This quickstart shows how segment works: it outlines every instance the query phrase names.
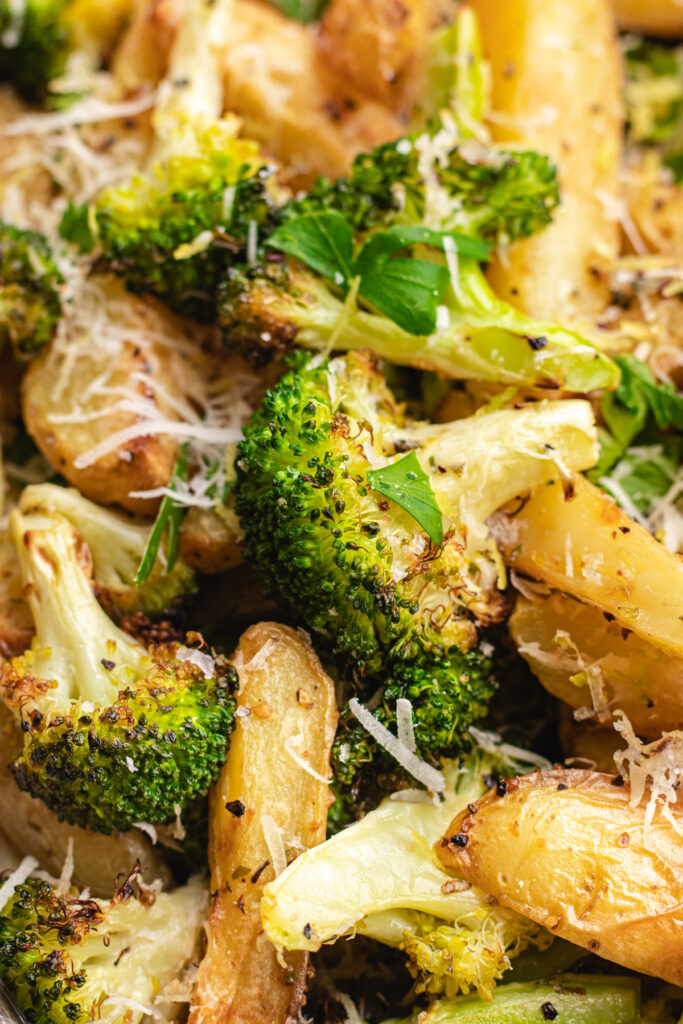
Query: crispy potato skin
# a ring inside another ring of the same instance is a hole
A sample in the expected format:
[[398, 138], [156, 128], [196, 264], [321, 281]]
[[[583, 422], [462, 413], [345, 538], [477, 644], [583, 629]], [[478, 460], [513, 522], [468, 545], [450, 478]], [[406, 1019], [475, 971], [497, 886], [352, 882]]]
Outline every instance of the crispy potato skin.
[[594, 671], [609, 707], [623, 709], [638, 735], [654, 739], [664, 731], [683, 729], [683, 659], [666, 654], [634, 633], [626, 630], [609, 614], [605, 615], [599, 608], [581, 603], [559, 592], [553, 592], [550, 596], [533, 599], [519, 596], [509, 623], [510, 632], [518, 648], [534, 673], [550, 693], [574, 708], [592, 704], [586, 674]]
[[[619, 964], [679, 985], [683, 982], [683, 842], [671, 824], [658, 815], [649, 832], [647, 846], [643, 833], [645, 807], [629, 808], [629, 786], [615, 787], [612, 776], [580, 770], [553, 770], [507, 781], [504, 797], [492, 790], [477, 802], [474, 814], [469, 810], [455, 818], [436, 849], [443, 863], [505, 905], [546, 926], [551, 932]], [[679, 826], [683, 825], [683, 800], [672, 809]]]
[[514, 502], [491, 520], [493, 532], [506, 560], [512, 567], [547, 583], [550, 587], [564, 591], [613, 615], [619, 625], [636, 633], [659, 648], [677, 657], [683, 657], [683, 559], [667, 550], [642, 527], [627, 516], [608, 495], [577, 474], [567, 496], [560, 481], [535, 489], [527, 499]]
[[0, 658], [11, 658], [23, 653], [29, 646], [34, 633], [33, 619], [29, 607], [23, 599], [23, 583], [19, 560], [14, 546], [5, 534], [0, 534]]
[[180, 538], [180, 555], [182, 559], [202, 573], [215, 574], [241, 565], [243, 561], [242, 532], [234, 508], [234, 500], [230, 495], [224, 516], [220, 515], [213, 510], [196, 507], [189, 509], [183, 521]]
[[270, 814], [282, 831], [288, 859], [324, 840], [330, 788], [299, 766], [287, 751], [285, 741], [301, 737], [295, 749], [323, 779], [329, 775], [329, 755], [338, 718], [333, 685], [309, 644], [292, 628], [265, 622], [247, 629], [233, 658], [240, 677], [239, 706], [250, 713], [236, 721], [226, 765], [211, 794], [209, 852], [213, 898], [208, 925], [208, 948], [200, 969], [190, 1014], [190, 1024], [281, 1024], [297, 1020], [306, 983], [307, 954], [288, 955], [286, 968], [281, 966], [274, 947], [266, 940], [259, 911], [263, 885], [274, 877], [270, 852], [264, 836], [262, 816]]
[[563, 202], [554, 217], [554, 223], [537, 236], [510, 247], [505, 260], [495, 263], [491, 271], [492, 284], [501, 295], [535, 317], [590, 317], [607, 305], [607, 284], [599, 270], [618, 254], [619, 230], [603, 198], [617, 197], [622, 124], [620, 59], [615, 38], [614, 19], [609, 0], [471, 0], [481, 21], [485, 50], [492, 67], [492, 130], [494, 139], [532, 146], [548, 153], [559, 165]]
[[244, 134], [259, 141], [268, 153], [289, 166], [289, 177], [298, 185], [304, 185], [320, 173], [334, 177], [347, 173], [354, 155], [402, 134], [406, 125], [388, 107], [358, 92], [329, 68], [327, 58], [321, 54], [315, 30], [283, 16], [272, 6], [252, 0], [234, 0], [232, 30], [224, 49], [224, 108], [236, 113], [243, 120]]
[[424, 0], [331, 0], [322, 18], [319, 37], [320, 53], [334, 71], [349, 85], [360, 93], [383, 102], [394, 110], [406, 105], [406, 87], [411, 93], [417, 84], [416, 75], [426, 44], [430, 5]]
[[679, 0], [613, 0], [617, 19], [620, 29], [659, 36], [672, 37], [683, 36], [683, 6]]
[[159, 847], [154, 847], [148, 837], [138, 830], [112, 834], [107, 836], [61, 822], [42, 802], [19, 790], [7, 766], [21, 748], [23, 739], [15, 720], [7, 707], [0, 703], [0, 833], [19, 854], [35, 856], [41, 867], [55, 876], [60, 877], [71, 842], [74, 863], [73, 880], [90, 889], [95, 897], [111, 898], [117, 877], [128, 875], [138, 860], [142, 865], [144, 879], [149, 883], [159, 878], [167, 889], [174, 881]]

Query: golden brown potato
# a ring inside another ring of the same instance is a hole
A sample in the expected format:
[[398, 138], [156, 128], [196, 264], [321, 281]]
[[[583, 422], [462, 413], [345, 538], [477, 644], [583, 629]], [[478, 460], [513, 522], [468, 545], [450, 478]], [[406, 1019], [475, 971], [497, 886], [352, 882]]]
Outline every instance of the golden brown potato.
[[180, 538], [180, 557], [202, 573], [215, 574], [240, 565], [243, 560], [242, 540], [244, 535], [234, 509], [234, 499], [230, 495], [227, 504], [219, 513], [213, 509], [207, 509], [195, 507], [189, 509], [183, 521]]
[[388, 108], [361, 95], [334, 76], [319, 53], [314, 30], [282, 15], [273, 7], [255, 0], [234, 0], [230, 38], [226, 40], [224, 63], [225, 108], [238, 114], [243, 121], [244, 133], [260, 142], [268, 154], [289, 165], [288, 175], [299, 184], [320, 173], [334, 177], [347, 173], [354, 154], [403, 134], [404, 126]]
[[559, 717], [559, 736], [566, 765], [571, 767], [595, 770], [609, 774], [613, 772], [615, 767], [614, 757], [615, 751], [625, 748], [621, 738], [614, 728], [598, 725], [592, 720], [576, 722], [569, 707], [561, 707]]
[[659, 36], [683, 37], [683, 5], [680, 0], [614, 0], [616, 15], [619, 27], [624, 30]]
[[556, 481], [533, 491], [529, 497], [510, 505], [491, 519], [493, 534], [506, 560], [512, 567], [613, 615], [617, 623], [674, 656], [683, 658], [683, 560], [666, 549], [646, 529], [629, 518], [606, 493], [577, 474], [570, 486]]
[[61, 822], [42, 802], [19, 790], [7, 766], [22, 746], [22, 738], [13, 715], [0, 702], [0, 832], [20, 856], [34, 856], [42, 868], [57, 877], [61, 874], [71, 843], [72, 847], [74, 881], [89, 888], [95, 896], [111, 898], [117, 876], [127, 877], [138, 860], [143, 870], [143, 877], [149, 883], [159, 878], [167, 888], [172, 884], [172, 876], [158, 847], [154, 847], [149, 838], [137, 830], [109, 835], [103, 835]]
[[580, 770], [553, 770], [507, 781], [503, 797], [496, 788], [454, 819], [436, 849], [443, 863], [501, 903], [546, 926], [552, 933], [622, 965], [681, 986], [683, 982], [683, 840], [679, 831], [683, 825], [683, 800], [672, 806], [673, 823], [659, 814], [644, 836], [645, 806], [631, 807], [629, 786], [615, 786], [613, 776]]
[[597, 271], [618, 254], [618, 225], [613, 213], [618, 192], [622, 108], [621, 103], [620, 58], [616, 42], [610, 0], [472, 0], [471, 4], [481, 19], [486, 54], [492, 65], [493, 88], [491, 126], [495, 140], [531, 146], [549, 154], [559, 165], [563, 200], [552, 225], [537, 236], [514, 245], [492, 269], [492, 280], [499, 294], [531, 314], [542, 317], [589, 317], [606, 306], [608, 297], [604, 278]]
[[320, 53], [342, 80], [355, 90], [397, 109], [412, 105], [406, 98], [416, 89], [419, 67], [426, 47], [430, 8], [426, 0], [331, 0], [322, 18], [319, 37]]
[[624, 629], [609, 613], [605, 614], [597, 607], [583, 604], [557, 591], [548, 596], [534, 599], [519, 596], [509, 623], [510, 632], [521, 654], [548, 691], [574, 708], [592, 705], [592, 693], [596, 695], [596, 704], [604, 709], [601, 719], [609, 722], [612, 710], [620, 709], [627, 715], [639, 735], [654, 739], [663, 732], [683, 728], [683, 659], [666, 654], [636, 634]]
[[157, 84], [165, 74], [169, 55], [176, 31], [185, 11], [185, 0], [134, 0], [132, 21], [119, 44], [113, 58], [111, 68], [113, 76], [124, 89], [132, 92], [147, 84]]
[[678, 259], [683, 259], [683, 188], [672, 183], [669, 178], [661, 173], [658, 163], [645, 159], [631, 160], [623, 174], [624, 196], [629, 215], [636, 232], [636, 238], [625, 237], [626, 247], [631, 250], [635, 244], [643, 243], [649, 252], [666, 255]]
[[19, 560], [14, 546], [9, 539], [5, 531], [0, 531], [0, 659], [14, 657], [24, 652], [30, 644], [34, 631], [33, 620], [28, 604], [24, 601], [22, 593], [23, 585]]
[[190, 1014], [190, 1024], [281, 1024], [297, 1020], [306, 981], [307, 963], [305, 953], [290, 954], [285, 967], [265, 937], [259, 912], [263, 885], [274, 878], [274, 860], [278, 855], [287, 860], [324, 840], [329, 799], [329, 756], [338, 717], [333, 682], [324, 672], [310, 645], [294, 629], [264, 622], [249, 629], [242, 637], [234, 659], [240, 679], [238, 718], [225, 767], [211, 794], [209, 852], [213, 898], [208, 925], [208, 948], [200, 969]]

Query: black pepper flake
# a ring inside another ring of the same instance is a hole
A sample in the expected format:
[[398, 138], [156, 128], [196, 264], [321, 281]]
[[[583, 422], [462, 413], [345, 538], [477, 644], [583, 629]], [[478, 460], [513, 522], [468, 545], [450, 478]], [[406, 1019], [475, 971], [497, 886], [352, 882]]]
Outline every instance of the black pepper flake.
[[101, 659], [101, 663], [104, 668], [108, 671], [112, 671], [115, 667], [115, 662], [107, 659]]
[[251, 876], [250, 880], [252, 884], [256, 884], [259, 878], [262, 873], [270, 863], [270, 860], [267, 860], [257, 868]]
[[308, 940], [312, 939], [313, 931], [310, 923], [305, 923], [303, 930], [303, 936]]
[[606, 621], [610, 622], [614, 621], [615, 617], [613, 614], [606, 611], [603, 611], [603, 617], [604, 617]]
[[624, 787], [624, 780], [622, 776], [618, 776], [611, 780], [611, 785], [617, 787]]
[[457, 833], [449, 838], [449, 842], [450, 844], [458, 847], [463, 848], [467, 845], [469, 838], [466, 834], [462, 833]]
[[560, 791], [564, 791], [568, 789], [568, 788], [567, 784], [561, 783], [560, 782], [557, 786], [557, 790]]
[[492, 774], [486, 774], [482, 775], [482, 780], [485, 787], [488, 789], [492, 788], [497, 785], [498, 780], [499, 781], [498, 777]]
[[475, 803], [470, 803], [467, 805], [469, 813], [473, 814], [477, 813], [478, 809], [478, 805]]
[[551, 1002], [547, 1001], [541, 1005], [541, 1012], [544, 1019], [550, 1021], [555, 1020], [559, 1016], [559, 1012]]
[[496, 783], [496, 794], [498, 797], [502, 797], [506, 795], [507, 791], [507, 784], [505, 780], [499, 779]]
[[548, 341], [546, 337], [542, 336], [525, 336], [528, 343], [532, 350], [540, 350], [547, 347]]
[[246, 808], [244, 804], [240, 799], [226, 802], [225, 806], [228, 811], [236, 817], [240, 817], [244, 815]]
[[624, 534], [628, 534], [629, 533], [631, 528], [626, 526], [620, 526], [619, 528], [620, 532]]
[[234, 902], [237, 907], [244, 916], [246, 912], [244, 905], [244, 900], [241, 895], [238, 900]]

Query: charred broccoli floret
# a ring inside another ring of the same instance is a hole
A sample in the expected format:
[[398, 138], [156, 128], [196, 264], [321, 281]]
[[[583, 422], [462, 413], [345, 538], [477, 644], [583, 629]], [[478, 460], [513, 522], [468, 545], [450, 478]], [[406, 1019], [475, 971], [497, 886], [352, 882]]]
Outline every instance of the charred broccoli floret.
[[0, 667], [0, 689], [23, 723], [26, 745], [10, 767], [20, 787], [43, 800], [61, 819], [106, 833], [131, 827], [137, 822], [161, 823], [173, 819], [177, 811], [207, 792], [224, 762], [233, 723], [237, 679], [234, 667], [175, 644], [148, 648], [115, 626], [96, 602], [86, 571], [87, 550], [70, 522], [58, 514], [38, 511], [24, 514], [15, 509], [10, 520], [10, 533], [19, 553], [24, 583], [37, 630], [30, 650]]
[[[505, 611], [499, 588], [499, 567], [484, 524], [488, 516], [507, 500], [556, 475], [556, 458], [576, 469], [592, 466], [596, 456], [595, 430], [590, 405], [582, 400], [530, 404], [518, 410], [502, 410], [443, 425], [408, 421], [367, 352], [330, 360], [300, 354], [298, 365], [269, 392], [247, 426], [237, 456], [236, 508], [246, 534], [247, 554], [294, 617], [327, 643], [331, 650], [365, 671], [386, 670], [386, 661], [407, 662], [425, 652], [442, 654], [454, 645], [465, 651], [476, 642], [475, 619], [485, 623], [498, 620]], [[421, 525], [412, 513], [411, 486], [418, 504], [428, 505], [442, 524], [442, 535]], [[395, 471], [407, 474], [394, 501], [385, 496]]]
[[281, 209], [282, 224], [264, 243], [260, 260], [248, 266], [231, 266], [220, 288], [219, 319], [226, 340], [257, 360], [292, 343], [315, 350], [370, 348], [377, 355], [394, 363], [436, 370], [445, 376], [588, 392], [599, 387], [615, 387], [620, 376], [614, 364], [579, 335], [551, 324], [535, 321], [498, 298], [487, 283], [480, 266], [488, 251], [486, 244], [476, 252], [471, 238], [494, 242], [519, 239], [543, 228], [550, 220], [558, 198], [555, 168], [537, 153], [504, 153], [486, 149], [471, 139], [459, 145], [444, 131], [398, 140], [357, 159], [351, 178], [318, 183], [309, 194]]
[[145, 581], [137, 586], [136, 576], [149, 541], [150, 526], [89, 501], [74, 488], [66, 488], [51, 484], [26, 486], [21, 495], [20, 508], [23, 513], [39, 511], [57, 512], [70, 521], [86, 542], [91, 556], [94, 588], [100, 603], [108, 610], [128, 615], [140, 610], [151, 617], [169, 613], [196, 589], [195, 572], [181, 560], [177, 560], [170, 573], [166, 572], [163, 551], [161, 547], [154, 568]]
[[127, 184], [104, 190], [98, 198], [93, 212], [101, 247], [100, 264], [125, 279], [131, 291], [156, 293], [175, 311], [208, 322], [216, 317], [215, 297], [218, 285], [229, 262], [244, 263], [250, 234], [268, 219], [272, 204], [268, 192], [269, 170], [258, 158], [256, 144], [233, 137], [225, 126], [215, 122], [187, 135], [189, 148], [167, 153], [148, 175], [138, 175]]
[[[415, 707], [415, 741], [419, 756], [433, 763], [468, 744], [467, 727], [484, 712], [493, 689], [488, 660], [477, 646], [477, 627], [503, 618], [506, 609], [502, 566], [485, 527], [487, 517], [507, 500], [557, 475], [556, 459], [577, 469], [592, 465], [596, 457], [595, 429], [589, 404], [580, 400], [529, 405], [517, 410], [501, 410], [444, 425], [408, 421], [370, 357], [361, 353], [331, 360], [299, 354], [299, 366], [280, 380], [247, 426], [237, 459], [236, 509], [246, 536], [246, 554], [296, 621], [302, 623], [338, 662], [362, 701], [379, 689], [383, 699], [373, 714], [382, 723], [393, 726], [397, 698], [408, 698]], [[396, 784], [396, 767], [346, 712], [334, 755], [337, 791], [341, 799], [334, 814], [337, 825], [347, 818], [349, 806], [363, 809]]]
[[463, 761], [445, 766], [444, 801], [438, 804], [388, 799], [362, 819], [318, 847], [304, 853], [263, 890], [262, 917], [267, 936], [278, 948], [316, 951], [321, 945], [343, 936], [363, 935], [405, 951], [410, 971], [419, 979], [419, 990], [450, 995], [474, 990], [487, 999], [499, 980], [526, 946], [548, 947], [553, 940], [547, 930], [513, 912], [491, 904], [484, 893], [453, 878], [436, 859], [432, 849], [457, 811], [482, 795], [505, 772], [505, 757], [477, 749]]
[[25, 99], [31, 102], [40, 102], [45, 98], [49, 82], [63, 71], [69, 47], [69, 32], [65, 17], [68, 0], [28, 0], [19, 6], [10, 0], [0, 0], [0, 81], [11, 83]]
[[140, 886], [137, 872], [120, 884], [111, 901], [92, 899], [73, 890], [62, 895], [47, 881], [33, 877], [16, 886], [0, 917], [0, 977], [31, 1024], [82, 1024], [102, 1017], [114, 1024], [137, 1024], [150, 1009], [159, 990], [175, 979], [195, 953], [203, 923], [207, 900], [204, 886], [197, 878], [167, 894]]
[[60, 286], [63, 279], [53, 259], [47, 240], [39, 233], [17, 228], [0, 220], [0, 347], [6, 340], [11, 344], [17, 358], [24, 359], [31, 357], [50, 341], [61, 316]]

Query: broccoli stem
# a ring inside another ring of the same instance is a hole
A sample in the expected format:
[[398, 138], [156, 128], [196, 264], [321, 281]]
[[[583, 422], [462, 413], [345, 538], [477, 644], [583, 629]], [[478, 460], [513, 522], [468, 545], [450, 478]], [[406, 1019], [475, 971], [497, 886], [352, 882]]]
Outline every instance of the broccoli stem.
[[56, 682], [56, 686], [49, 694], [59, 699], [79, 699], [96, 703], [112, 703], [122, 688], [139, 677], [146, 654], [143, 647], [132, 642], [126, 634], [115, 626], [102, 610], [94, 596], [83, 564], [84, 548], [77, 533], [68, 521], [54, 514], [48, 517], [39, 513], [21, 514], [16, 508], [10, 517], [10, 535], [18, 551], [26, 593], [36, 627], [36, 637], [30, 653], [33, 675]]
[[496, 989], [492, 1002], [485, 1002], [476, 994], [463, 996], [450, 1001], [442, 1000], [435, 1002], [427, 1012], [420, 1014], [420, 1024], [527, 1024], [531, 1022], [557, 1019], [560, 1024], [633, 1024], [640, 1019], [640, 984], [637, 978], [581, 975], [565, 975], [557, 978], [551, 983], [521, 984], [514, 983], [502, 985]]
[[477, 263], [470, 260], [460, 260], [457, 281], [444, 308], [444, 326], [425, 339], [405, 332], [386, 317], [343, 303], [321, 282], [307, 279], [303, 289], [311, 294], [309, 301], [288, 304], [285, 299], [282, 315], [297, 327], [296, 342], [307, 348], [323, 351], [333, 347], [349, 350], [369, 349], [376, 355], [394, 363], [434, 370], [452, 378], [487, 380], [499, 383], [569, 390], [584, 393], [601, 388], [613, 389], [619, 383], [619, 371], [613, 362], [574, 332], [531, 319], [499, 299], [488, 285]]

